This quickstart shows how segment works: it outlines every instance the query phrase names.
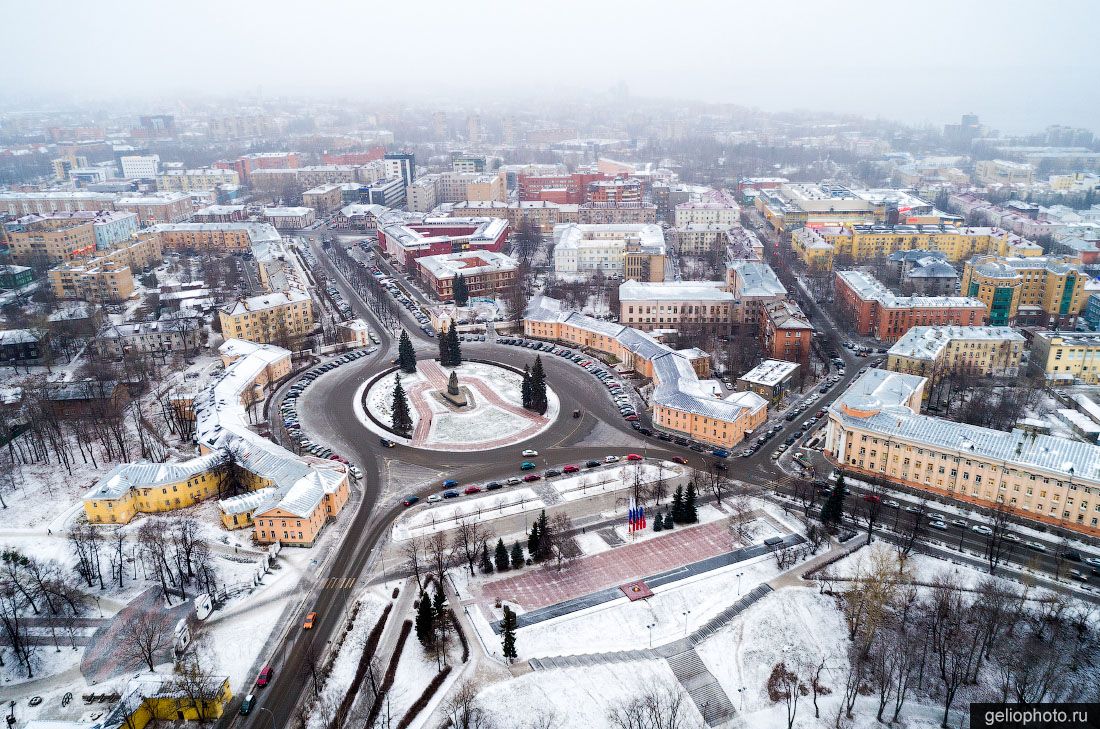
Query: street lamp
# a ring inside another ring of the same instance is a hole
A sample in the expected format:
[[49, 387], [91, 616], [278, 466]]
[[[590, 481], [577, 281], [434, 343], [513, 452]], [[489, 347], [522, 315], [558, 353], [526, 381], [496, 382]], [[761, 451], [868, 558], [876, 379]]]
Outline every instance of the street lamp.
[[649, 648], [652, 649], [652, 629], [655, 627], [656, 623], [651, 624], [645, 625], [649, 632]]
[[691, 610], [687, 610], [682, 612], [682, 616], [684, 617], [684, 636], [686, 639], [687, 635], [688, 624], [689, 618], [687, 617], [691, 614]]
[[742, 577], [744, 573], [740, 572], [736, 574], [737, 582], [737, 595], [741, 594], [740, 593], [740, 589], [741, 577]]
[[741, 687], [737, 689], [740, 696], [740, 710], [743, 711], [744, 707], [744, 692], [746, 691], [746, 687]]

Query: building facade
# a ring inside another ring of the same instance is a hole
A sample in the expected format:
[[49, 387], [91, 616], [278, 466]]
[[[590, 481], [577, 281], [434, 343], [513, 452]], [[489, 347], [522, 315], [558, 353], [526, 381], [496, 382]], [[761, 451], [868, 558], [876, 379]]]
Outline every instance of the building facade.
[[619, 321], [623, 324], [645, 332], [661, 329], [675, 329], [681, 333], [696, 332], [705, 332], [717, 335], [729, 335], [733, 329], [735, 301], [733, 294], [726, 291], [724, 282], [719, 281], [646, 283], [629, 280], [619, 286]]
[[462, 275], [470, 297], [493, 297], [511, 290], [517, 283], [518, 262], [506, 254], [490, 251], [472, 251], [465, 253], [457, 253], [420, 257], [415, 260], [419, 278], [443, 301], [453, 300], [455, 276]]
[[865, 336], [871, 336], [883, 342], [894, 343], [913, 327], [938, 325], [977, 326], [988, 322], [988, 307], [978, 298], [956, 296], [946, 297], [896, 296], [877, 280], [862, 271], [838, 271], [835, 276], [835, 292], [837, 304], [856, 333]]
[[1025, 258], [982, 256], [967, 261], [964, 267], [960, 290], [963, 294], [982, 300], [990, 310], [990, 323], [996, 325], [1017, 324], [1023, 326], [1034, 326], [1072, 329], [1089, 296], [1085, 286], [1090, 277], [1071, 258], [1050, 256]]

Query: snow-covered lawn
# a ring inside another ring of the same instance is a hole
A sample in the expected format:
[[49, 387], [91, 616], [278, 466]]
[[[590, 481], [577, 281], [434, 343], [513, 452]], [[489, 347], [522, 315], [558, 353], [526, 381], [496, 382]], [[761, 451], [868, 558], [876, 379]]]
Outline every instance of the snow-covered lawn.
[[512, 414], [490, 404], [486, 404], [473, 410], [456, 412], [448, 410], [436, 411], [433, 415], [427, 442], [435, 444], [473, 443], [506, 438], [520, 431], [530, 423], [520, 416]]
[[[584, 555], [588, 556], [598, 554], [610, 550], [611, 546], [598, 534], [594, 532], [580, 534], [576, 536], [575, 540]], [[507, 540], [505, 544], [511, 544]]]
[[648, 484], [663, 476], [666, 480], [676, 478], [682, 475], [683, 469], [670, 462], [664, 462], [659, 465], [652, 462], [629, 462], [614, 468], [580, 473], [564, 477], [552, 482], [555, 490], [567, 501], [575, 500], [602, 493], [633, 487], [636, 481], [641, 484]]
[[545, 505], [531, 488], [518, 488], [489, 493], [474, 498], [462, 497], [446, 502], [439, 506], [417, 509], [404, 516], [395, 523], [392, 532], [393, 537], [397, 542], [455, 527], [458, 520], [464, 517], [473, 522], [483, 522], [505, 516], [544, 509]]
[[[367, 394], [366, 400], [367, 407], [370, 413], [381, 422], [388, 426], [392, 426], [392, 415], [393, 393], [396, 379], [399, 375], [407, 396], [411, 388], [425, 380], [424, 376], [419, 372], [408, 374], [396, 370], [381, 378], [372, 386]], [[419, 420], [419, 414], [415, 407], [409, 408], [414, 430]], [[361, 402], [362, 397], [361, 393], [357, 392], [355, 398], [357, 404]], [[367, 423], [369, 419], [364, 418]]]
[[[609, 726], [607, 716], [610, 709], [623, 702], [638, 697], [652, 686], [679, 686], [675, 677], [665, 660], [594, 666], [581, 669], [560, 669], [534, 672], [487, 687], [478, 694], [478, 703], [503, 727], [523, 727], [526, 718], [544, 717], [553, 712], [561, 729], [601, 729]], [[705, 726], [689, 698], [685, 703], [685, 715], [694, 721], [688, 726]]]

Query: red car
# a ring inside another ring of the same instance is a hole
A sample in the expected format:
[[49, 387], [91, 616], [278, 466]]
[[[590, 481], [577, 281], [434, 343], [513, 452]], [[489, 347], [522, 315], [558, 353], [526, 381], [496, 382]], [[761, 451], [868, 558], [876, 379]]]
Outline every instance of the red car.
[[685, 465], [688, 463], [687, 459], [682, 456], [675, 456], [671, 459], [674, 463]]
[[882, 498], [877, 495], [872, 494], [868, 494], [861, 497], [865, 502], [872, 503], [880, 503]]
[[265, 666], [259, 674], [257, 681], [257, 686], [262, 687], [268, 685], [273, 676], [273, 669], [269, 666]]
[[626, 460], [631, 461], [639, 461], [643, 460], [642, 456], [632, 453], [626, 456]]
[[473, 485], [464, 488], [464, 494], [469, 495], [480, 493], [482, 489], [479, 486]]
[[563, 473], [576, 473], [580, 470], [579, 466], [572, 464], [563, 467]]
[[634, 414], [632, 414], [625, 417], [625, 420], [629, 422], [635, 422], [639, 420], [638, 416]]
[[541, 479], [543, 477], [538, 474], [528, 474], [522, 478], [526, 482], [533, 482]]

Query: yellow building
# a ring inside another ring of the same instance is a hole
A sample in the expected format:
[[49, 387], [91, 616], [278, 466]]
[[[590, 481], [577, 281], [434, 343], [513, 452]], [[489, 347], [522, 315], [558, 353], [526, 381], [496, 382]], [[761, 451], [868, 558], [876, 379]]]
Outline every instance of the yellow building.
[[157, 191], [180, 192], [205, 191], [214, 189], [221, 185], [237, 185], [241, 183], [236, 171], [226, 169], [208, 168], [199, 169], [169, 170], [157, 175]]
[[820, 270], [832, 270], [835, 251], [834, 245], [826, 240], [818, 231], [812, 228], [804, 227], [796, 230], [792, 233], [791, 242], [793, 251], [808, 268]]
[[1089, 278], [1072, 258], [1053, 256], [1024, 258], [989, 256], [976, 256], [965, 263], [960, 289], [961, 294], [982, 300], [990, 308], [989, 323], [995, 326], [1011, 324], [1072, 329], [1088, 297], [1084, 287]]
[[134, 292], [133, 276], [129, 266], [111, 261], [96, 261], [85, 263], [65, 263], [50, 269], [48, 275], [53, 295], [59, 299], [78, 299], [95, 303], [117, 303], [127, 300]]
[[189, 507], [219, 494], [226, 460], [225, 453], [211, 453], [178, 463], [155, 464], [151, 463], [120, 464], [99, 480], [95, 488], [84, 497], [84, 511], [90, 523], [126, 524], [139, 513], [160, 513]]
[[706, 353], [696, 349], [676, 351], [637, 329], [595, 319], [562, 308], [560, 302], [545, 296], [532, 298], [524, 317], [524, 334], [530, 337], [561, 342], [599, 351], [614, 358], [623, 366], [653, 380], [654, 387], [650, 400], [655, 426], [715, 447], [732, 448], [767, 420], [767, 400], [752, 391], [738, 392], [724, 398], [715, 395], [700, 380], [710, 375], [710, 359]]
[[872, 368], [856, 379], [829, 408], [824, 455], [845, 472], [857, 476], [878, 478], [936, 496], [940, 496], [990, 509], [1000, 507], [1015, 516], [1069, 529], [1100, 538], [1100, 475], [1095, 465], [1100, 462], [1100, 446], [1016, 429], [1008, 433], [919, 414], [926, 379], [922, 377]]
[[1032, 342], [1029, 365], [1032, 372], [1041, 372], [1050, 380], [1064, 383], [1079, 382], [1087, 384], [1100, 384], [1100, 332], [1075, 332], [1041, 331], [1035, 333]]
[[181, 223], [156, 225], [152, 229], [156, 234], [164, 251], [191, 252], [206, 251], [232, 253], [248, 251], [252, 243], [279, 241], [280, 237], [276, 229], [269, 223], [233, 222], [229, 223]]
[[[1022, 257], [1041, 256], [1042, 247], [1008, 231], [991, 227], [957, 227], [949, 225], [846, 225], [817, 228], [817, 235], [804, 234], [796, 241], [797, 236], [791, 236], [795, 251], [807, 265], [823, 256], [834, 257], [846, 257], [855, 262], [887, 257], [894, 252], [912, 250], [935, 250], [943, 252], [950, 261], [960, 261], [977, 254]], [[833, 247], [830, 255], [821, 241]]]
[[[233, 697], [228, 676], [193, 676], [187, 677], [173, 674], [145, 673], [139, 674], [128, 681], [119, 702], [101, 719], [98, 725], [102, 729], [143, 729], [151, 723], [160, 722], [172, 723], [197, 720], [200, 724], [214, 722], [221, 717]], [[73, 727], [82, 726], [74, 722]]]
[[223, 336], [261, 343], [285, 341], [306, 336], [313, 331], [315, 323], [310, 295], [297, 289], [240, 299], [218, 312]]
[[92, 221], [75, 223], [63, 218], [43, 218], [9, 231], [8, 237], [10, 262], [17, 265], [38, 266], [42, 267], [84, 258], [94, 254], [96, 250], [96, 238]]
[[925, 388], [925, 400], [941, 378], [951, 374], [964, 373], [975, 376], [1016, 377], [1019, 373], [1020, 362], [1025, 348], [1025, 339], [1022, 334], [1008, 327], [978, 326], [920, 326], [911, 328], [888, 351], [886, 370], [927, 377], [931, 386]]

